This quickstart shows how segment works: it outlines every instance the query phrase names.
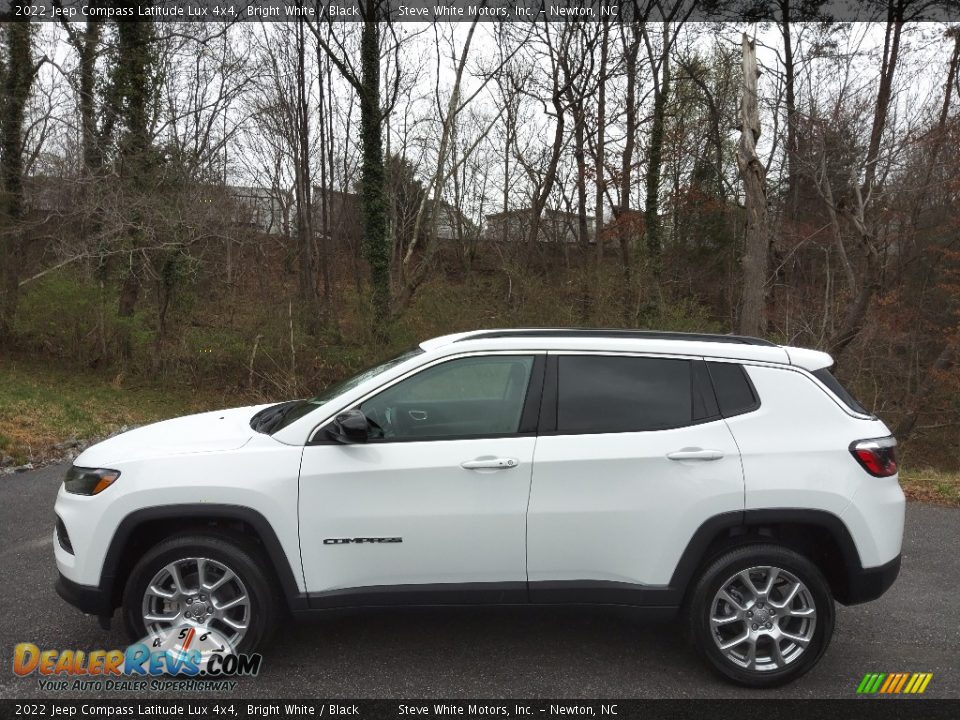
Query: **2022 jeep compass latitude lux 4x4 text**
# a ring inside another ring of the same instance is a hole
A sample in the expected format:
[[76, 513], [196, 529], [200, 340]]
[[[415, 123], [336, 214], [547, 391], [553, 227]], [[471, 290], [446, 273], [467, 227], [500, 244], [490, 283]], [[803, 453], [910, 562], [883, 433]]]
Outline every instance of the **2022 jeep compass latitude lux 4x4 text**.
[[213, 629], [238, 652], [261, 646], [284, 613], [299, 615], [340, 607], [455, 604], [592, 604], [625, 606], [667, 618], [681, 612], [695, 644], [714, 669], [741, 685], [772, 686], [796, 678], [816, 664], [832, 639], [835, 600], [850, 605], [878, 598], [893, 582], [899, 570], [904, 510], [892, 434], [834, 379], [826, 353], [742, 337], [611, 330], [494, 330], [439, 337], [325, 391], [314, 399], [194, 415], [135, 429], [87, 449], [69, 470], [56, 502], [55, 550], [61, 597], [106, 621], [119, 608], [131, 637], [166, 636], [185, 625]]

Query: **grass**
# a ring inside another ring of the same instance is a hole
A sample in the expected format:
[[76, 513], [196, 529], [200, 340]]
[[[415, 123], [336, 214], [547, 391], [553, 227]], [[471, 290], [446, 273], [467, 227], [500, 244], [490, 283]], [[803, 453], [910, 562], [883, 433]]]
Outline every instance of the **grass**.
[[127, 383], [122, 376], [108, 377], [97, 373], [68, 370], [58, 365], [0, 356], [0, 455], [10, 455], [18, 464], [59, 456], [55, 444], [71, 438], [85, 439], [110, 434], [125, 425], [143, 424], [181, 415], [244, 403], [243, 398], [218, 392], [198, 392], [195, 388], [145, 384], [141, 378]]
[[917, 501], [932, 502], [956, 507], [960, 507], [960, 473], [938, 470], [930, 468], [920, 469], [907, 468], [901, 471], [899, 477], [901, 486], [909, 499]]

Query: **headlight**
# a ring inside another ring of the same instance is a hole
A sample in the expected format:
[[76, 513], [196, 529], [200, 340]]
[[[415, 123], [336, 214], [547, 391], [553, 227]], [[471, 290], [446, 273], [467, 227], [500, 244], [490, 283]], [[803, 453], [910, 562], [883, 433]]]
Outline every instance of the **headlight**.
[[108, 469], [96, 469], [71, 466], [67, 473], [64, 483], [65, 490], [70, 493], [90, 496], [98, 494], [113, 484], [121, 476], [119, 471]]

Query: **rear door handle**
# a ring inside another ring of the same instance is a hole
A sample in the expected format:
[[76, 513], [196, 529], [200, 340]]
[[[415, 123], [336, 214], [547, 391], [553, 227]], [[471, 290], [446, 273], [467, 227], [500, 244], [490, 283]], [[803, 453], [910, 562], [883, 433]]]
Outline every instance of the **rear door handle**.
[[464, 469], [507, 469], [515, 467], [519, 464], [517, 458], [488, 458], [486, 459], [478, 459], [462, 462], [461, 465]]
[[666, 457], [672, 460], [692, 460], [711, 461], [720, 459], [724, 457], [724, 452], [717, 450], [694, 448], [685, 448], [680, 450], [668, 453]]

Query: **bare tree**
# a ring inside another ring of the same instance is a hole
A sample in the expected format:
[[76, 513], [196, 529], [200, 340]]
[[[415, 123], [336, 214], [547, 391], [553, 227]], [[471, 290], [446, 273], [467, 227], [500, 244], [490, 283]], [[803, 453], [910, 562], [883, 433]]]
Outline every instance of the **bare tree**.
[[[355, 89], [360, 105], [360, 128], [362, 160], [361, 204], [364, 228], [364, 243], [366, 258], [370, 269], [372, 317], [375, 334], [383, 339], [390, 308], [390, 253], [387, 216], [386, 181], [383, 148], [383, 125], [393, 100], [389, 98], [384, 102], [381, 85], [382, 24], [392, 37], [395, 57], [399, 56], [400, 42], [395, 35], [383, 0], [356, 0], [362, 24], [360, 39], [359, 68], [354, 64], [341, 39], [333, 31], [326, 37], [317, 23], [311, 22], [309, 26], [317, 41], [344, 78]], [[394, 98], [401, 75], [397, 67], [393, 92]]]
[[765, 168], [757, 154], [756, 143], [760, 136], [760, 125], [757, 92], [757, 79], [759, 75], [756, 59], [756, 43], [744, 33], [742, 39], [743, 65], [743, 88], [741, 104], [741, 131], [737, 154], [737, 161], [744, 184], [746, 220], [744, 255], [742, 259], [743, 269], [743, 284], [741, 308], [738, 323], [739, 333], [747, 335], [762, 335], [765, 330], [764, 306], [766, 294], [769, 240]]
[[877, 204], [880, 191], [877, 170], [882, 139], [885, 131], [893, 94], [893, 82], [897, 70], [903, 29], [910, 0], [889, 0], [879, 81], [868, 145], [862, 168], [863, 182], [859, 187], [855, 179], [851, 179], [852, 202], [841, 208], [855, 229], [857, 237], [858, 269], [840, 327], [829, 341], [829, 350], [837, 359], [860, 332], [872, 301], [880, 286], [880, 250], [872, 213]]

